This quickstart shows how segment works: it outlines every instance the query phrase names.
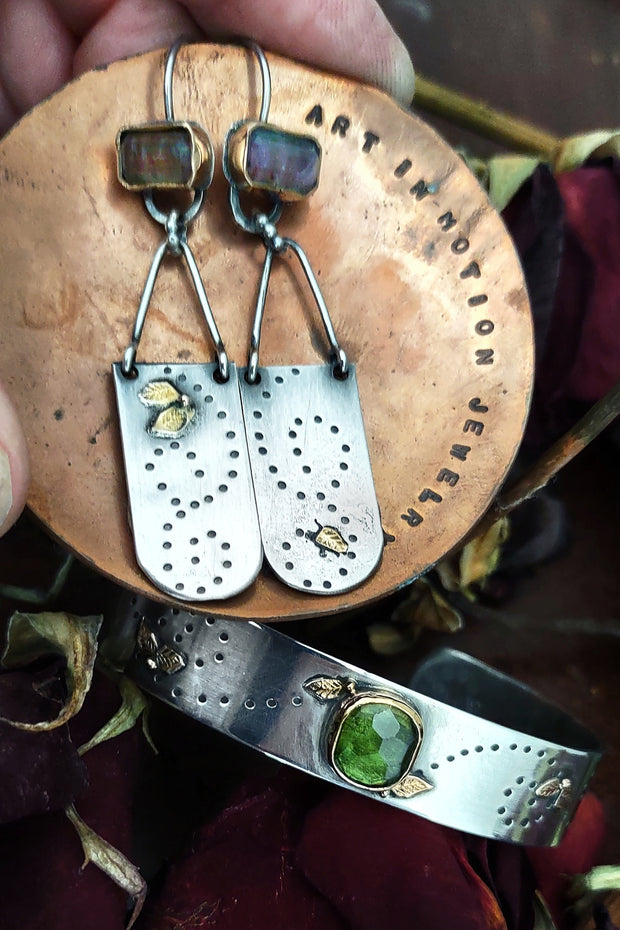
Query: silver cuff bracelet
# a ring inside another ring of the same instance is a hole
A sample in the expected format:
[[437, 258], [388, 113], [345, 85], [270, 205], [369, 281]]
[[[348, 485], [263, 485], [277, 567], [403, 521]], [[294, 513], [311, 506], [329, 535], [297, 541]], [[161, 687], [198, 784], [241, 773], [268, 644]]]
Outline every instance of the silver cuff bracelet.
[[486, 837], [530, 845], [554, 845], [560, 841], [602, 753], [596, 737], [566, 714], [541, 699], [528, 688], [472, 658], [447, 648], [434, 654], [419, 667], [408, 689], [310, 648], [270, 627], [253, 622], [233, 621], [167, 608], [142, 598], [127, 595], [119, 611], [119, 621], [107, 648], [127, 662], [126, 671], [141, 688], [195, 719], [283, 763], [443, 825]]

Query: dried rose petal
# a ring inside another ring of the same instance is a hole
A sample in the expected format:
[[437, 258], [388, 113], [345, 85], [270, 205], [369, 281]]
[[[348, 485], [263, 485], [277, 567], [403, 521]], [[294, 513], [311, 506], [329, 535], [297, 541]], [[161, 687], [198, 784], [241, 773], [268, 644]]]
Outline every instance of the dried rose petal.
[[338, 910], [352, 930], [375, 930], [380, 927], [398, 930], [442, 930], [455, 927], [461, 930], [506, 930], [507, 926], [496, 899], [469, 862], [462, 834], [371, 800], [341, 791], [334, 791], [306, 817], [297, 860], [307, 878]]
[[[123, 930], [127, 921], [127, 895], [92, 864], [82, 871], [83, 854], [79, 838], [63, 812], [32, 817], [0, 828], [0, 899], [2, 903], [0, 925], [4, 928], [27, 928], [31, 930], [66, 930], [68, 926], [93, 930]], [[130, 857], [132, 842], [132, 806], [140, 730], [135, 729], [98, 746], [84, 757], [89, 777], [89, 787], [76, 801], [77, 810], [90, 827]], [[97, 673], [82, 710], [71, 722], [71, 733], [76, 745], [85, 741], [114, 713], [120, 702], [117, 687]], [[40, 741], [60, 731], [49, 733], [22, 734]]]
[[539, 168], [505, 211], [504, 217], [520, 252], [533, 305], [537, 347], [535, 392], [527, 436], [535, 445], [548, 445], [575, 422], [582, 411], [574, 409], [577, 402], [589, 404], [603, 396], [620, 377], [620, 171], [617, 164], [610, 161], [564, 173], [554, 179], [546, 169]]
[[347, 926], [332, 907], [306, 880], [295, 865], [295, 851], [307, 804], [307, 779], [288, 779], [284, 789], [281, 782], [233, 803], [212, 823], [202, 830], [189, 857], [172, 866], [161, 894], [147, 906], [144, 930], [170, 930], [174, 927], [190, 927], [194, 930], [287, 930], [347, 930]]
[[[40, 733], [21, 730], [0, 722], [0, 823], [7, 823], [30, 815], [47, 811], [61, 810], [81, 793], [86, 783], [86, 769], [71, 741], [67, 726]], [[43, 682], [51, 677], [56, 681], [57, 663], [53, 662], [35, 675], [30, 671], [16, 670], [0, 674], [0, 716], [34, 722], [43, 719], [52, 719], [57, 716], [60, 704], [41, 693]]]

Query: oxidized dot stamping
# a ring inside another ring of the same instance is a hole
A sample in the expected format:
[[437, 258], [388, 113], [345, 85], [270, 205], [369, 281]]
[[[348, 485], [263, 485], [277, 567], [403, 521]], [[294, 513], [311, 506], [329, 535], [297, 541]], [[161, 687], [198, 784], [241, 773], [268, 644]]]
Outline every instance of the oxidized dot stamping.
[[[341, 593], [357, 587], [376, 570], [381, 558], [384, 541], [354, 368], [338, 341], [323, 294], [306, 253], [296, 240], [279, 235], [276, 226], [285, 205], [308, 197], [318, 188], [322, 148], [313, 136], [287, 132], [267, 122], [270, 100], [270, 77], [267, 61], [260, 47], [251, 44], [262, 70], [263, 96], [259, 121], [241, 120], [229, 130], [224, 150], [224, 170], [230, 185], [230, 201], [235, 221], [242, 229], [262, 238], [266, 251], [256, 305], [247, 370], [241, 372], [240, 387], [264, 553], [276, 576], [294, 590], [325, 595]], [[290, 251], [297, 256], [317, 305], [330, 348], [330, 362], [326, 365], [259, 367], [261, 329], [274, 256]], [[240, 192], [266, 193], [271, 203], [270, 212], [245, 213], [240, 200]]]
[[[228, 360], [187, 235], [188, 225], [202, 207], [205, 189], [212, 181], [214, 162], [213, 147], [206, 131], [192, 123], [175, 122], [172, 111], [172, 73], [180, 42], [167, 55], [164, 85], [167, 122], [120, 130], [117, 140], [119, 182], [128, 189], [142, 191], [149, 214], [165, 228], [166, 237], [155, 253], [143, 292], [131, 340], [122, 362], [113, 366], [129, 500], [130, 518], [137, 560], [144, 572], [159, 589], [180, 600], [203, 601], [228, 598], [246, 589], [256, 577], [262, 564], [262, 551], [236, 369]], [[217, 353], [214, 364], [136, 363], [136, 355], [156, 279], [165, 255], [184, 258]], [[152, 196], [157, 189], [194, 191], [193, 205], [183, 211], [160, 212]], [[164, 670], [166, 656], [160, 658]]]

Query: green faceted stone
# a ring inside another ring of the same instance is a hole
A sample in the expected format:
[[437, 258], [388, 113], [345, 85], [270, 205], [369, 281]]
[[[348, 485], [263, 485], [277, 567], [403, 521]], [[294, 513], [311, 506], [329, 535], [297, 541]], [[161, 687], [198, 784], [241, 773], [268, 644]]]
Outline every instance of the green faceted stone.
[[333, 751], [333, 759], [338, 770], [350, 781], [363, 786], [377, 788], [395, 784], [407, 772], [418, 744], [419, 737], [417, 728], [412, 719], [402, 710], [385, 703], [371, 702], [352, 707], [342, 724]]

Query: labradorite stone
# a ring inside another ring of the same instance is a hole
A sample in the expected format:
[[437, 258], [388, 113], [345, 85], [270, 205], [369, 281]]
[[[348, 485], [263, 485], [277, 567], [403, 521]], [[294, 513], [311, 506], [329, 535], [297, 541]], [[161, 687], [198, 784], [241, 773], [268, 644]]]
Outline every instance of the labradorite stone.
[[418, 731], [410, 717], [402, 710], [383, 703], [368, 703], [352, 708], [342, 725], [334, 750], [334, 760], [340, 772], [353, 782], [368, 787], [385, 787], [396, 783], [407, 771], [418, 743]]
[[246, 171], [249, 179], [254, 186], [285, 196], [304, 197], [311, 193], [317, 186], [320, 172], [321, 150], [319, 144], [311, 137], [283, 131], [267, 125], [257, 125], [248, 133], [246, 160]]
[[133, 129], [125, 131], [122, 135], [119, 144], [119, 170], [122, 180], [130, 186], [147, 188], [185, 186], [192, 179], [192, 142], [190, 134], [186, 129], [162, 127], [158, 129]]

